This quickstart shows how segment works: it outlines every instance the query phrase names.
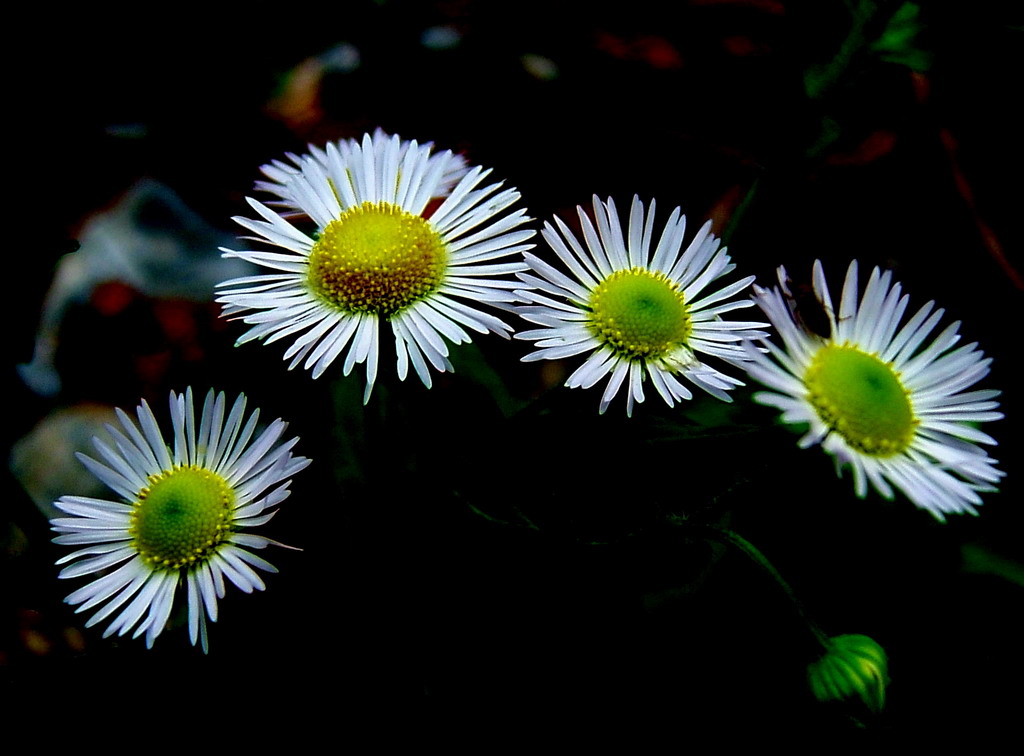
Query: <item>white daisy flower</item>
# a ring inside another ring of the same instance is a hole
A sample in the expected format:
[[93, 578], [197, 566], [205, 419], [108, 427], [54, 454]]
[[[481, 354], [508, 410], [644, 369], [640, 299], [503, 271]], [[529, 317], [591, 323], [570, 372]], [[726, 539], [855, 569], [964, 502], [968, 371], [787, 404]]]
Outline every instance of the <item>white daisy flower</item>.
[[57, 544], [82, 546], [56, 563], [73, 563], [60, 573], [60, 579], [104, 573], [64, 599], [82, 612], [103, 605], [85, 624], [90, 627], [117, 613], [103, 635], [125, 634], [135, 627], [133, 638], [145, 634], [148, 648], [164, 628], [171, 611], [177, 587], [184, 581], [187, 591], [189, 632], [193, 646], [199, 639], [205, 652], [208, 648], [206, 617], [217, 620], [219, 598], [225, 596], [225, 577], [247, 594], [266, 587], [254, 568], [275, 573], [277, 568], [249, 551], [280, 543], [243, 531], [267, 523], [277, 510], [271, 509], [288, 497], [290, 478], [309, 464], [309, 460], [290, 453], [298, 438], [280, 442], [287, 425], [278, 418], [253, 440], [260, 412], [256, 410], [245, 420], [246, 398], [240, 394], [225, 419], [225, 394], [207, 393], [197, 434], [191, 387], [182, 396], [170, 393], [174, 447], [167, 445], [145, 400], [137, 409], [138, 425], [122, 410], [116, 410], [123, 429], [106, 426], [114, 446], [97, 438], [93, 440], [102, 462], [80, 454], [80, 461], [124, 500], [120, 502], [73, 496], [62, 497], [54, 506], [71, 516], [51, 520]]
[[280, 162], [263, 169], [271, 180], [259, 186], [279, 196], [284, 207], [299, 209], [318, 226], [311, 238], [261, 202], [248, 201], [262, 219], [234, 218], [261, 241], [281, 247], [285, 252], [222, 250], [226, 256], [241, 258], [279, 272], [228, 280], [217, 301], [225, 305], [225, 316], [247, 313], [242, 319], [253, 327], [237, 343], [258, 339], [271, 342], [298, 334], [284, 355], [292, 369], [302, 361], [316, 379], [344, 352], [344, 375], [365, 361], [368, 379], [363, 400], [367, 402], [377, 375], [381, 321], [389, 324], [394, 336], [399, 378], [405, 380], [410, 362], [427, 388], [432, 382], [428, 364], [440, 372], [451, 371], [446, 340], [456, 344], [471, 341], [466, 329], [510, 337], [512, 329], [500, 319], [478, 308], [481, 303], [510, 311], [516, 282], [503, 277], [527, 268], [521, 261], [495, 262], [533, 247], [525, 243], [535, 232], [516, 228], [529, 220], [523, 209], [502, 215], [521, 196], [513, 189], [502, 189], [500, 184], [481, 185], [491, 171], [476, 167], [467, 171], [463, 159], [381, 133], [364, 136], [361, 143], [342, 141], [295, 160], [296, 168]]
[[742, 382], [701, 361], [706, 354], [738, 367], [748, 359], [741, 342], [766, 334], [755, 330], [766, 323], [722, 320], [721, 314], [754, 305], [749, 299], [727, 301], [752, 283], [753, 275], [702, 296], [703, 289], [735, 268], [720, 241], [710, 233], [711, 222], [705, 224], [681, 255], [686, 223], [678, 208], [673, 210], [652, 256], [655, 201], [646, 215], [640, 199], [633, 197], [625, 238], [613, 200], [602, 202], [595, 196], [593, 203], [596, 228], [581, 206], [577, 208], [587, 249], [583, 248], [563, 221], [556, 217], [557, 230], [546, 222], [542, 234], [569, 273], [564, 272], [532, 254], [524, 255], [533, 273], [518, 273], [518, 277], [535, 290], [517, 290], [515, 294], [532, 305], [516, 308], [520, 316], [543, 327], [519, 333], [515, 337], [534, 341], [538, 350], [524, 357], [523, 361], [565, 358], [588, 352], [587, 360], [566, 380], [566, 386], [588, 388], [609, 375], [599, 409], [602, 414], [628, 377], [627, 412], [630, 416], [635, 402], [644, 402], [643, 382], [646, 375], [668, 405], [693, 396], [677, 375], [724, 401], [732, 401], [727, 392]]
[[849, 265], [838, 313], [833, 306], [820, 261], [814, 262], [812, 285], [805, 292], [792, 284], [783, 267], [778, 270], [780, 287], [770, 290], [754, 286], [755, 298], [780, 335], [784, 348], [762, 339], [767, 355], [750, 348], [749, 374], [774, 391], [756, 394], [755, 400], [781, 409], [784, 422], [810, 425], [799, 443], [802, 449], [818, 443], [835, 458], [837, 473], [847, 464], [853, 469], [855, 493], [863, 499], [870, 483], [884, 498], [892, 499], [894, 485], [914, 503], [943, 521], [945, 513], [971, 512], [982, 503], [978, 491], [992, 491], [1003, 474], [980, 445], [997, 443], [973, 424], [999, 419], [995, 390], [964, 391], [988, 374], [991, 361], [972, 343], [950, 351], [959, 339], [959, 321], [947, 326], [929, 345], [924, 343], [945, 313], [930, 301], [900, 327], [909, 301], [889, 271], [872, 270], [864, 295], [858, 300], [858, 262]]

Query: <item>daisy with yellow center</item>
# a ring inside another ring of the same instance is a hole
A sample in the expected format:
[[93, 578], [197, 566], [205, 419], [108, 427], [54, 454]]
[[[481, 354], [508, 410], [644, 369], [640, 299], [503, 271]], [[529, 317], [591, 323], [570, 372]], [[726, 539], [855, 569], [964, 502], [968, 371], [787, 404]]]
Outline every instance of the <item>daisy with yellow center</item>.
[[517, 228], [529, 220], [522, 208], [505, 214], [520, 194], [497, 184], [482, 184], [490, 171], [466, 167], [465, 161], [449, 152], [432, 154], [431, 145], [420, 145], [378, 132], [359, 141], [342, 141], [293, 160], [295, 167], [279, 162], [263, 168], [270, 181], [257, 186], [278, 196], [286, 215], [306, 215], [318, 229], [310, 236], [260, 202], [248, 200], [261, 219], [234, 218], [261, 241], [283, 248], [284, 252], [223, 250], [226, 256], [244, 259], [277, 272], [226, 281], [218, 298], [226, 316], [239, 315], [253, 327], [237, 341], [294, 339], [284, 355], [291, 369], [301, 363], [317, 378], [344, 353], [343, 373], [348, 376], [355, 364], [366, 363], [367, 381], [364, 402], [369, 399], [378, 371], [381, 323], [389, 325], [394, 338], [399, 378], [405, 380], [410, 363], [424, 384], [431, 387], [430, 366], [441, 372], [452, 370], [447, 342], [458, 344], [471, 340], [466, 329], [509, 337], [513, 329], [479, 305], [510, 310], [516, 283], [504, 277], [527, 268], [521, 261], [497, 261], [532, 248], [526, 242], [535, 232]]
[[602, 414], [627, 379], [627, 414], [631, 415], [634, 403], [644, 401], [643, 382], [647, 376], [668, 405], [693, 396], [677, 375], [724, 401], [731, 401], [728, 391], [743, 383], [703, 362], [706, 355], [736, 366], [748, 360], [741, 341], [765, 335], [757, 330], [763, 323], [723, 320], [721, 314], [754, 305], [750, 299], [728, 301], [753, 282], [752, 276], [703, 295], [708, 285], [735, 269], [726, 251], [711, 233], [709, 220], [681, 254], [686, 219], [677, 208], [672, 212], [652, 255], [655, 204], [652, 200], [648, 214], [637, 196], [633, 199], [625, 236], [613, 200], [602, 202], [594, 196], [594, 222], [578, 207], [586, 250], [563, 221], [555, 217], [556, 228], [546, 222], [542, 234], [568, 273], [529, 253], [524, 256], [532, 271], [516, 275], [532, 289], [515, 292], [530, 305], [516, 309], [522, 317], [542, 327], [517, 334], [516, 338], [535, 341], [538, 350], [526, 356], [523, 361], [566, 358], [589, 352], [583, 364], [567, 379], [566, 386], [588, 388], [609, 376], [599, 408]]
[[[924, 344], [945, 313], [929, 302], [900, 327], [910, 299], [888, 273], [875, 268], [858, 302], [858, 262], [849, 265], [839, 309], [835, 311], [820, 262], [813, 266], [812, 291], [801, 295], [781, 267], [778, 272], [780, 287], [770, 290], [754, 287], [756, 300], [778, 332], [783, 348], [763, 339], [767, 354], [749, 348], [751, 375], [774, 391], [756, 394], [757, 401], [781, 409], [784, 422], [810, 426], [799, 445], [804, 448], [818, 443], [835, 458], [838, 473], [846, 465], [852, 467], [856, 494], [863, 499], [870, 484], [887, 499], [894, 497], [893, 485], [917, 505], [943, 521], [945, 513], [976, 512], [982, 491], [992, 491], [1003, 474], [980, 445], [997, 443], [975, 425], [1000, 418], [995, 390], [964, 391], [988, 374], [990, 361], [973, 343], [953, 349], [958, 339], [959, 321], [948, 326], [929, 344]], [[822, 329], [811, 330], [806, 324], [812, 317], [827, 325]]]
[[290, 453], [298, 439], [280, 442], [287, 424], [277, 419], [257, 436], [258, 409], [245, 419], [246, 397], [240, 395], [226, 416], [225, 394], [207, 393], [197, 433], [192, 390], [182, 396], [170, 393], [174, 446], [167, 445], [145, 400], [137, 409], [138, 425], [122, 410], [116, 410], [123, 429], [107, 426], [113, 445], [93, 439], [103, 462], [79, 454], [84, 465], [122, 498], [121, 502], [74, 496], [63, 496], [54, 506], [71, 516], [51, 520], [58, 544], [84, 547], [60, 559], [57, 564], [73, 563], [60, 573], [61, 579], [104, 573], [66, 598], [67, 603], [80, 605], [77, 612], [100, 607], [85, 625], [92, 626], [116, 614], [103, 636], [124, 635], [135, 627], [133, 638], [145, 634], [149, 648], [165, 627], [180, 583], [186, 586], [190, 639], [208, 649], [206, 618], [217, 621], [219, 599], [225, 596], [225, 578], [247, 593], [266, 587], [253, 567], [270, 573], [278, 570], [251, 551], [277, 542], [243, 531], [267, 523], [275, 512], [273, 508], [289, 496], [290, 478], [309, 464], [309, 460]]

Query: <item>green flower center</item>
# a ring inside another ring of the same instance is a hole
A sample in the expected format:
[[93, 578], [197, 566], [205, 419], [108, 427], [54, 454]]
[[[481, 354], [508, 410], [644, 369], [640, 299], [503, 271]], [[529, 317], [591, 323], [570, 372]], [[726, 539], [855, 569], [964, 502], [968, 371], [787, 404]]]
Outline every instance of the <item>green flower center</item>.
[[908, 393], [891, 365], [852, 346], [827, 345], [819, 349], [805, 375], [804, 381], [809, 391], [809, 400], [822, 420], [832, 429], [842, 435], [849, 445], [868, 455], [887, 457], [904, 452], [910, 445], [919, 421], [914, 414]]
[[138, 494], [130, 529], [137, 552], [152, 566], [172, 570], [206, 560], [230, 534], [233, 515], [234, 491], [222, 477], [202, 467], [180, 467], [149, 477], [149, 485]]
[[387, 318], [437, 290], [443, 281], [447, 266], [447, 248], [440, 236], [425, 218], [411, 214], [392, 204], [366, 202], [349, 209], [325, 228], [310, 253], [307, 280], [310, 290], [326, 303], [347, 312], [376, 314]]
[[687, 305], [678, 287], [663, 274], [652, 272], [642, 268], [615, 271], [602, 281], [593, 291], [590, 298], [591, 319], [589, 325], [595, 335], [617, 353], [629, 359], [652, 359], [664, 356], [679, 345], [685, 345], [692, 329]]

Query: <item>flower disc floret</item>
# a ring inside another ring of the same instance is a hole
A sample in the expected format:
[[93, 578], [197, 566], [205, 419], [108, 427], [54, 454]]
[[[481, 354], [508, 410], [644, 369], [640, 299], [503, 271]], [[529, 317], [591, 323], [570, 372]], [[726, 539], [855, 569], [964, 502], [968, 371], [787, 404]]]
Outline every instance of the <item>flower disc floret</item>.
[[375, 314], [387, 318], [435, 292], [442, 283], [447, 263], [446, 244], [425, 218], [411, 214], [392, 204], [365, 202], [349, 209], [325, 228], [313, 248], [309, 258], [308, 285], [323, 301], [346, 312]]
[[597, 338], [607, 344], [616, 352], [631, 360], [663, 357], [680, 345], [685, 345], [691, 329], [687, 306], [681, 292], [664, 274], [651, 272], [642, 268], [634, 268], [615, 272], [602, 281], [590, 296], [591, 326]]
[[176, 569], [208, 558], [225, 539], [230, 531], [232, 518], [232, 507], [235, 497], [232, 489], [219, 475], [195, 466], [177, 468], [162, 474], [148, 476], [150, 485], [141, 490], [135, 503], [130, 530], [140, 557], [155, 567]]
[[827, 345], [818, 351], [807, 370], [804, 380], [809, 390], [808, 398], [824, 423], [842, 436], [850, 446], [866, 454], [885, 457], [903, 453], [908, 449], [919, 421], [914, 415], [908, 394], [890, 364], [850, 346]]

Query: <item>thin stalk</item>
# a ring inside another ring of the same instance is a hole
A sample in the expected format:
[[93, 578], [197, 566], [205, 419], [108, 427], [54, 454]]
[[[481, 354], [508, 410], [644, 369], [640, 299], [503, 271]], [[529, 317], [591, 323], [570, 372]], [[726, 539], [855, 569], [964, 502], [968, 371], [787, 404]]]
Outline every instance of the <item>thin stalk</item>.
[[786, 596], [797, 613], [809, 631], [825, 650], [829, 650], [831, 646], [829, 637], [809, 615], [791, 587], [781, 574], [753, 544], [729, 529], [713, 525], [704, 525], [693, 526], [707, 537], [737, 548], [764, 571], [775, 583]]

